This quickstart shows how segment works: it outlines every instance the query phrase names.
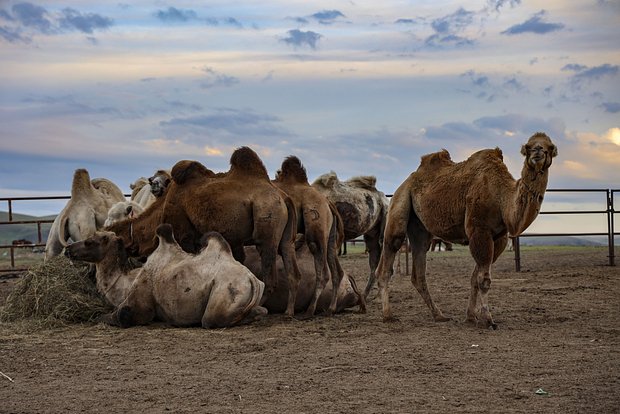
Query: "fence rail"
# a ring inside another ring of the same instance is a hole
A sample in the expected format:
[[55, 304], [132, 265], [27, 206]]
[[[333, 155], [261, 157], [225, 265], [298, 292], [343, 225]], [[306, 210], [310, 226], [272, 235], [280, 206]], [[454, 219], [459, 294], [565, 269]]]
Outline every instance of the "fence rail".
[[[607, 236], [609, 253], [608, 257], [610, 266], [615, 266], [615, 254], [614, 237], [620, 235], [620, 233], [615, 231], [615, 218], [614, 197], [620, 193], [620, 189], [546, 189], [548, 193], [554, 192], [575, 193], [601, 193], [605, 195], [605, 209], [599, 210], [548, 211], [541, 211], [539, 215], [558, 215], [605, 214], [607, 219], [607, 232], [555, 233], [525, 233], [513, 238], [513, 247], [515, 258], [515, 271], [521, 271], [520, 239], [524, 237], [581, 236]], [[53, 223], [53, 220], [13, 220], [13, 202], [22, 201], [68, 200], [71, 196], [43, 196], [39, 197], [1, 197], [0, 202], [8, 202], [8, 221], [0, 221], [0, 225], [32, 224], [37, 226], [37, 242], [19, 245], [0, 245], [0, 249], [10, 249], [10, 268], [0, 269], [0, 273], [26, 271], [26, 267], [19, 268], [15, 266], [15, 249], [26, 248], [44, 247], [43, 236], [41, 232], [41, 225]]]

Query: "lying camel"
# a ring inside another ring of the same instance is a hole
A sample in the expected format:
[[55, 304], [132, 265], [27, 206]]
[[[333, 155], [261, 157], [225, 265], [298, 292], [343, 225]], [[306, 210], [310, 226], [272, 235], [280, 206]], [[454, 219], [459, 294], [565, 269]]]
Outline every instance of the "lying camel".
[[59, 254], [66, 245], [69, 238], [75, 241], [82, 240], [94, 234], [97, 230], [103, 228], [109, 210], [115, 203], [126, 200], [120, 189], [110, 181], [104, 178], [98, 178], [91, 181], [88, 171], [84, 169], [77, 169], [74, 174], [71, 191], [71, 198], [61, 212], [54, 221], [49, 232], [45, 249], [45, 261]]
[[379, 290], [382, 303], [384, 321], [393, 320], [389, 302], [388, 284], [395, 255], [407, 236], [410, 240], [413, 258], [412, 283], [425, 301], [436, 321], [449, 321], [432, 300], [426, 281], [426, 257], [433, 235], [447, 241], [469, 245], [470, 252], [475, 262], [467, 311], [467, 321], [481, 326], [496, 328], [489, 309], [488, 294], [491, 283], [491, 266], [505, 249], [509, 237], [518, 236], [534, 221], [540, 210], [548, 180], [548, 170], [557, 154], [557, 148], [546, 134], [537, 132], [522, 146], [521, 153], [525, 158], [520, 180], [514, 179], [503, 162], [502, 151], [498, 148], [478, 151], [462, 162], [454, 163], [446, 150], [423, 156], [419, 167], [396, 190], [390, 204], [381, 259], [377, 271]]
[[168, 186], [162, 222], [172, 224], [178, 242], [185, 251], [191, 252], [196, 251], [201, 235], [213, 231], [220, 233], [230, 245], [234, 256], [242, 264], [244, 260], [244, 245], [255, 245], [260, 253], [262, 269], [259, 276], [265, 283], [267, 296], [275, 291], [277, 282], [276, 261], [278, 251], [281, 253], [290, 282], [290, 289], [288, 315], [293, 316], [295, 290], [300, 276], [295, 256], [294, 244], [297, 220], [294, 206], [290, 198], [270, 182], [265, 166], [256, 153], [248, 147], [241, 147], [232, 154], [230, 161], [231, 167], [229, 171], [219, 176], [196, 161], [179, 161], [171, 170], [173, 182]]
[[[312, 302], [315, 291], [315, 263], [314, 258], [306, 243], [299, 243], [296, 252], [296, 256], [301, 275], [301, 279], [298, 288], [294, 308], [296, 312], [304, 312]], [[361, 314], [366, 311], [365, 301], [358, 289], [354, 279], [344, 272], [337, 290], [337, 304], [333, 312], [337, 313], [357, 305]], [[279, 279], [276, 291], [266, 299], [263, 305], [270, 313], [285, 313], [288, 301], [288, 281], [282, 260], [279, 255], [277, 263], [278, 275]], [[261, 265], [260, 256], [255, 247], [249, 246], [245, 248], [246, 257], [244, 263], [255, 275], [260, 274]], [[316, 310], [326, 312], [330, 310], [333, 285], [328, 281], [316, 304]]]
[[156, 231], [159, 241], [157, 249], [150, 255], [131, 287], [126, 298], [105, 320], [111, 324], [126, 327], [147, 324], [155, 319], [177, 326], [187, 326], [200, 325], [205, 328], [219, 328], [239, 325], [252, 322], [267, 314], [267, 310], [259, 305], [265, 285], [244, 266], [233, 258], [229, 245], [222, 236], [214, 232], [205, 234], [202, 240], [205, 247], [196, 255], [185, 253], [175, 241], [171, 224], [161, 224]]
[[306, 171], [298, 157], [289, 156], [283, 162], [273, 183], [287, 194], [294, 203], [297, 215], [297, 232], [304, 235], [304, 240], [314, 258], [315, 276], [314, 294], [306, 310], [306, 317], [313, 316], [319, 299], [328, 279], [332, 281], [332, 295], [331, 304], [327, 310], [328, 315], [336, 311], [338, 290], [343, 276], [338, 262], [337, 253], [343, 235], [341, 219], [334, 206], [330, 204], [326, 197], [308, 183]]
[[[380, 258], [385, 223], [389, 202], [386, 196], [376, 188], [376, 176], [363, 176], [355, 177], [343, 182], [339, 180], [335, 172], [331, 172], [318, 177], [311, 185], [326, 196], [336, 207], [342, 219], [344, 226], [344, 240], [351, 240], [363, 235], [367, 250], [369, 254], [369, 262], [370, 272], [369, 281], [374, 278], [374, 273]], [[367, 285], [364, 296], [367, 297], [371, 287]]]
[[96, 270], [95, 276], [97, 290], [114, 307], [118, 306], [128, 295], [130, 288], [141, 269], [133, 267], [128, 260], [122, 239], [110, 231], [98, 231], [92, 236], [84, 240], [73, 243], [66, 247], [65, 254], [69, 259], [82, 261], [95, 264]]

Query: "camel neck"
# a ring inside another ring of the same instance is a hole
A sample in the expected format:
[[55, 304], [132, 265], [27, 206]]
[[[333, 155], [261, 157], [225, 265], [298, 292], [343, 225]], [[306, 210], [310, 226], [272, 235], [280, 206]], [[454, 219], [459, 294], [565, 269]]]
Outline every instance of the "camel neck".
[[516, 183], [516, 192], [512, 200], [511, 205], [507, 206], [511, 214], [508, 215], [509, 219], [506, 222], [508, 230], [511, 236], [517, 236], [527, 229], [536, 218], [539, 213], [546, 189], [548, 180], [548, 172], [545, 170], [538, 172], [524, 166], [522, 172], [521, 178]]

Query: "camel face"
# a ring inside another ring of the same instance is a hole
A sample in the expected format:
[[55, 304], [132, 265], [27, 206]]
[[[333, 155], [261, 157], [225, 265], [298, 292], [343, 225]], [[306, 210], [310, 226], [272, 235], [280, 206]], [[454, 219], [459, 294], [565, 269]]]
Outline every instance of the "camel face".
[[119, 240], [114, 233], [108, 232], [98, 232], [92, 236], [84, 240], [73, 243], [69, 245], [65, 248], [65, 255], [72, 260], [78, 260], [93, 263], [99, 263], [105, 258], [111, 244]]
[[552, 160], [558, 153], [557, 148], [546, 134], [542, 133], [536, 133], [529, 139], [527, 143], [523, 145], [521, 152], [526, 158], [527, 165], [538, 172], [545, 170], [552, 164]]
[[156, 197], [161, 197], [164, 193], [169, 184], [170, 184], [171, 180], [170, 174], [166, 171], [160, 170], [153, 176], [149, 177], [148, 181], [151, 187], [151, 193]]

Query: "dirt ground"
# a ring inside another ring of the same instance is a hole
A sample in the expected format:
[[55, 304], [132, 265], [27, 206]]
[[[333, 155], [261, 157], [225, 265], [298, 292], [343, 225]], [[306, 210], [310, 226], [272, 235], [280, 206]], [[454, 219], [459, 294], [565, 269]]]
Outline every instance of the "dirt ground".
[[[309, 321], [289, 320], [278, 314], [248, 326], [217, 330], [185, 329], [159, 325], [121, 329], [100, 324], [27, 332], [18, 324], [0, 324], [0, 371], [12, 380], [0, 375], [0, 413], [101, 413], [130, 412], [279, 413], [452, 413], [456, 412], [607, 413], [620, 411], [620, 268], [607, 266], [607, 248], [556, 248], [534, 249], [522, 252], [522, 273], [514, 272], [514, 256], [507, 251], [495, 265], [490, 300], [498, 331], [484, 330], [463, 323], [473, 263], [464, 247], [452, 252], [429, 253], [429, 281], [431, 292], [443, 311], [454, 318], [451, 322], [436, 324], [406, 275], [396, 275], [390, 286], [396, 323], [382, 323], [379, 300], [372, 300], [365, 315], [352, 310], [331, 318], [319, 317]], [[364, 254], [351, 254], [342, 259], [343, 266], [363, 287], [367, 277], [367, 263]], [[0, 280], [0, 306], [15, 283], [14, 279]]]

